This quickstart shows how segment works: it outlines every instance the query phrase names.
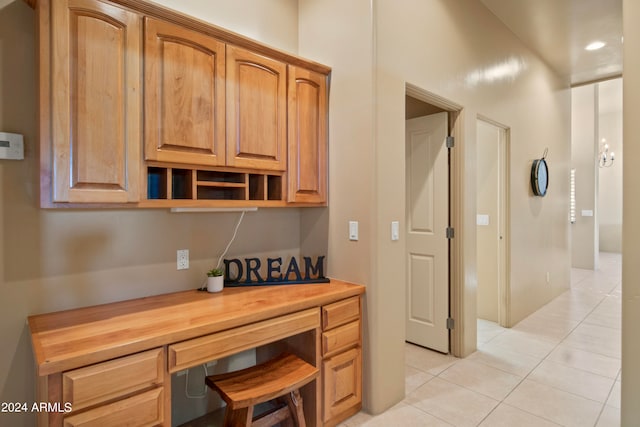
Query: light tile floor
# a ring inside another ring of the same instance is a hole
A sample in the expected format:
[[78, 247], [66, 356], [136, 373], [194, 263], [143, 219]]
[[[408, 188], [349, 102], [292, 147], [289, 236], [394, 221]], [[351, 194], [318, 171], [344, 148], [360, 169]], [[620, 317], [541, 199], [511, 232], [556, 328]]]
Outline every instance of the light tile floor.
[[406, 372], [406, 399], [380, 415], [374, 416], [362, 412], [343, 422], [342, 427], [433, 426], [495, 426], [542, 427], [549, 426], [604, 427], [620, 425], [621, 289], [621, 257], [617, 254], [601, 253], [599, 271], [573, 269], [570, 289], [510, 329], [503, 328], [492, 322], [478, 320], [478, 351], [463, 360], [407, 344], [405, 350]]

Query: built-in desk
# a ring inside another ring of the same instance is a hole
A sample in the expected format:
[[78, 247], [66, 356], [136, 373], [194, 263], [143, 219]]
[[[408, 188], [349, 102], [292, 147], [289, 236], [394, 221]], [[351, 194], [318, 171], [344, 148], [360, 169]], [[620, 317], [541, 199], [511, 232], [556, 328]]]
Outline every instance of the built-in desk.
[[124, 420], [135, 425], [171, 425], [171, 373], [252, 348], [260, 348], [257, 358], [265, 358], [284, 349], [294, 352], [320, 369], [323, 374], [303, 390], [308, 425], [335, 425], [361, 408], [361, 297], [365, 286], [333, 280], [325, 284], [265, 286], [227, 288], [215, 294], [193, 290], [53, 313], [32, 316], [28, 318], [38, 375], [38, 401], [50, 403], [48, 412], [39, 412], [39, 425], [59, 426], [122, 425]]

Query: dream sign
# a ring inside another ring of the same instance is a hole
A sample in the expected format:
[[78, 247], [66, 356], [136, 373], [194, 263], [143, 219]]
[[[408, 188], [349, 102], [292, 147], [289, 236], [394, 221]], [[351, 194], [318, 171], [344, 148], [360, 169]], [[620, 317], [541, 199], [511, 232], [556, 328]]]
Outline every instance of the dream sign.
[[310, 257], [303, 257], [303, 262], [299, 263], [294, 256], [287, 263], [283, 263], [283, 257], [272, 258], [268, 258], [264, 261], [257, 258], [234, 259], [224, 260], [225, 272], [225, 278], [224, 285], [228, 287], [251, 285], [268, 285], [291, 284], [320, 283], [326, 283], [330, 280], [324, 276], [324, 262], [325, 256], [319, 256], [314, 260]]

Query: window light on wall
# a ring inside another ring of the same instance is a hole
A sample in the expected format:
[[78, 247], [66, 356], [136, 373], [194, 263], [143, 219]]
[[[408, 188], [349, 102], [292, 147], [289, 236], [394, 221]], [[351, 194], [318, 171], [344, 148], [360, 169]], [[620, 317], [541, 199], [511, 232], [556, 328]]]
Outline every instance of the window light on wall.
[[575, 181], [576, 183], [575, 176], [575, 169], [571, 169], [570, 174], [570, 223], [572, 224], [576, 223], [576, 200]]

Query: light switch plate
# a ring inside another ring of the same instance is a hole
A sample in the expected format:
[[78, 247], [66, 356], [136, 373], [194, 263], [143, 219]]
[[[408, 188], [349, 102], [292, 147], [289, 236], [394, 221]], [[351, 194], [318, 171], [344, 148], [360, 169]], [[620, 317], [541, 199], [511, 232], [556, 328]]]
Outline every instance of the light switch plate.
[[399, 239], [399, 221], [392, 221], [391, 224], [391, 240], [394, 241], [398, 241]]
[[489, 215], [485, 214], [478, 214], [477, 217], [477, 225], [482, 226], [488, 226], [489, 224]]
[[24, 159], [24, 146], [23, 135], [19, 134], [0, 132], [0, 159], [19, 160]]
[[349, 240], [353, 241], [357, 241], [358, 239], [358, 221], [349, 221]]

